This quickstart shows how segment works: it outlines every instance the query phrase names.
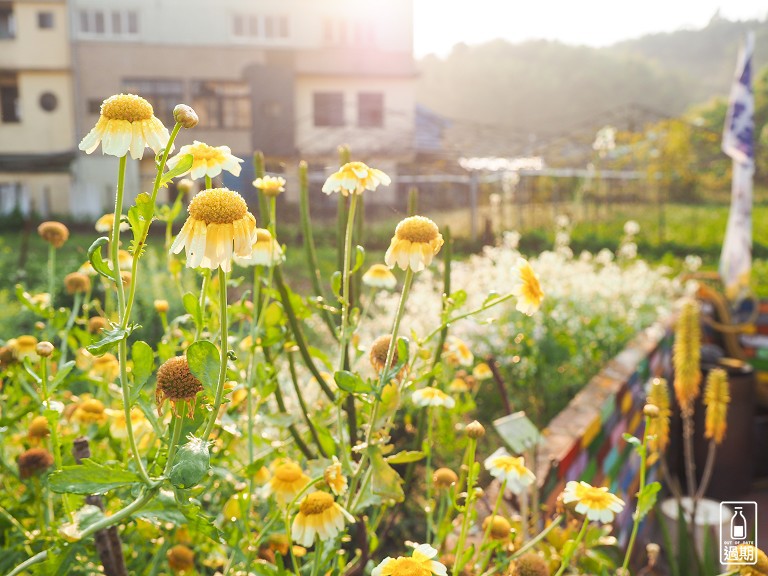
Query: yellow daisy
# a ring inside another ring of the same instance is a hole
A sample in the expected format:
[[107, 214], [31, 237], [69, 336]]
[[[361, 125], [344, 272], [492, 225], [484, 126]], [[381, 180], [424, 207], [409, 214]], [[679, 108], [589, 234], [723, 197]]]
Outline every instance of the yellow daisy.
[[624, 502], [616, 496], [608, 491], [608, 487], [594, 487], [585, 482], [569, 481], [563, 493], [563, 503], [568, 504], [575, 503], [575, 512], [586, 515], [587, 519], [608, 523], [612, 522], [616, 514], [620, 513], [624, 507]]
[[215, 177], [225, 170], [236, 176], [240, 176], [242, 159], [232, 155], [231, 150], [228, 146], [215, 147], [195, 140], [191, 145], [182, 146], [178, 154], [171, 158], [167, 162], [169, 169], [173, 169], [184, 155], [191, 154], [193, 158], [193, 163], [189, 173], [192, 179], [198, 179], [207, 176], [211, 178]]
[[108, 417], [106, 413], [104, 405], [100, 400], [93, 398], [89, 398], [81, 402], [74, 411], [72, 415], [72, 419], [82, 424], [87, 424], [94, 423], [101, 424], [107, 421]]
[[274, 197], [285, 190], [284, 186], [286, 182], [284, 178], [280, 177], [274, 177], [267, 175], [262, 178], [258, 178], [253, 181], [253, 186], [262, 191], [265, 196]]
[[380, 184], [389, 185], [391, 181], [390, 177], [380, 170], [371, 168], [362, 162], [350, 162], [344, 165], [327, 179], [323, 186], [322, 191], [329, 195], [335, 192], [339, 192], [346, 196], [350, 194], [362, 194], [364, 190], [369, 190], [374, 191]]
[[522, 313], [531, 316], [538, 310], [544, 297], [544, 294], [541, 288], [538, 277], [526, 259], [520, 258], [517, 265], [516, 270], [518, 277], [518, 283], [513, 290], [518, 299], [516, 309]]
[[397, 282], [396, 278], [387, 265], [379, 264], [374, 264], [365, 272], [362, 278], [363, 284], [370, 287], [389, 290], [393, 290], [396, 286]]
[[[107, 213], [100, 217], [96, 222], [95, 227], [96, 231], [104, 233], [111, 232], [113, 227], [114, 219], [114, 213]], [[130, 227], [129, 223], [121, 220], [119, 227], [120, 231], [127, 231]]]
[[493, 372], [487, 363], [482, 362], [477, 365], [473, 368], [472, 374], [476, 379], [481, 381], [489, 379], [493, 376]]
[[401, 556], [397, 558], [386, 557], [381, 563], [372, 570], [371, 576], [430, 576], [433, 574], [436, 576], [447, 576], [447, 568], [441, 563], [433, 559], [439, 552], [428, 544], [422, 544], [416, 546], [413, 551], [412, 556], [408, 557]]
[[284, 506], [289, 503], [306, 487], [310, 480], [297, 463], [287, 459], [282, 461], [275, 466], [269, 486], [271, 491], [279, 505]]
[[354, 522], [354, 518], [335, 501], [333, 496], [325, 492], [313, 492], [304, 497], [299, 506], [299, 512], [294, 519], [292, 526], [292, 537], [295, 542], [305, 547], [310, 547], [314, 543], [316, 535], [322, 541], [332, 540], [344, 529], [345, 519], [350, 522]]
[[100, 117], [96, 125], [80, 143], [78, 148], [89, 154], [95, 151], [101, 142], [102, 153], [122, 158], [130, 152], [132, 159], [141, 159], [148, 145], [156, 154], [167, 145], [170, 136], [168, 131], [159, 119], [154, 116], [151, 104], [143, 98], [132, 94], [119, 94], [110, 97], [102, 103]]
[[283, 251], [276, 239], [274, 239], [269, 231], [258, 227], [255, 232], [255, 238], [252, 245], [252, 252], [250, 256], [244, 257], [234, 256], [234, 262], [241, 266], [250, 266], [259, 265], [268, 267], [281, 264], [285, 259]]
[[453, 336], [449, 336], [444, 347], [445, 357], [446, 362], [453, 366], [461, 365], [462, 366], [470, 366], [474, 361], [474, 356], [466, 343], [457, 337]]
[[231, 270], [232, 256], [249, 257], [252, 252], [252, 246], [256, 228], [256, 220], [250, 212], [244, 199], [236, 192], [221, 187], [221, 189], [207, 189], [200, 192], [192, 199], [188, 208], [189, 216], [171, 247], [171, 252], [178, 254], [182, 249], [186, 249], [187, 259], [186, 266], [193, 268], [202, 267], [214, 270], [220, 267], [227, 273]]
[[31, 362], [36, 362], [40, 359], [37, 350], [38, 339], [30, 335], [22, 335], [17, 338], [9, 340], [7, 344], [11, 349], [16, 360], [22, 362], [25, 358], [29, 358]]
[[443, 407], [451, 409], [456, 405], [454, 399], [445, 393], [438, 389], [433, 387], [425, 387], [412, 393], [412, 399], [415, 404], [420, 407]]
[[433, 256], [438, 253], [444, 242], [437, 226], [432, 220], [421, 216], [412, 216], [401, 221], [396, 227], [395, 234], [385, 255], [385, 263], [391, 268], [398, 266], [403, 270], [410, 269], [415, 272], [421, 271], [432, 262]]
[[491, 475], [501, 481], [506, 481], [508, 489], [517, 494], [524, 492], [535, 480], [534, 474], [525, 465], [524, 458], [511, 456], [504, 448], [499, 448], [490, 456], [484, 461], [484, 465]]
[[343, 495], [347, 490], [347, 479], [343, 473], [341, 464], [337, 457], [334, 454], [332, 464], [327, 467], [324, 472], [324, 479], [326, 483], [331, 489], [334, 494], [338, 496]]

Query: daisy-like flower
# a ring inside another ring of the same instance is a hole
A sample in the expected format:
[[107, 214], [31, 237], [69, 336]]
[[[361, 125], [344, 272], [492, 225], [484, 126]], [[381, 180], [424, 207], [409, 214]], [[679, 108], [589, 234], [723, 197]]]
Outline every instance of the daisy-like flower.
[[[114, 213], [107, 213], [102, 216], [96, 221], [95, 226], [96, 231], [103, 233], [111, 232], [113, 226], [114, 220]], [[130, 227], [129, 223], [121, 220], [119, 227], [120, 231], [127, 231]]]
[[472, 374], [476, 379], [481, 381], [486, 380], [492, 377], [493, 373], [490, 367], [487, 363], [482, 362], [477, 365], [473, 368]]
[[506, 481], [507, 488], [515, 494], [519, 494], [525, 491], [535, 480], [534, 474], [525, 465], [524, 458], [511, 456], [504, 448], [499, 448], [490, 456], [484, 461], [484, 465], [491, 475], [501, 481]]
[[374, 264], [363, 274], [362, 281], [364, 285], [374, 288], [392, 290], [396, 287], [397, 282], [396, 278], [387, 265], [380, 264]]
[[55, 248], [59, 248], [66, 242], [69, 237], [69, 229], [63, 223], [55, 221], [48, 221], [41, 223], [38, 227], [38, 233], [42, 239], [49, 243]]
[[322, 191], [329, 195], [335, 192], [339, 192], [346, 196], [350, 194], [362, 194], [364, 190], [369, 190], [374, 191], [380, 184], [389, 185], [391, 181], [390, 177], [380, 170], [371, 168], [362, 162], [350, 162], [344, 165], [327, 179], [323, 186]]
[[373, 569], [372, 576], [430, 576], [433, 574], [436, 576], [447, 576], [447, 569], [445, 565], [432, 559], [437, 556], [438, 551], [428, 544], [422, 544], [416, 546], [413, 551], [412, 556], [408, 557], [401, 556], [397, 558], [386, 557], [380, 564]]
[[270, 267], [274, 265], [280, 265], [285, 259], [284, 254], [277, 240], [273, 238], [269, 231], [258, 227], [255, 232], [255, 239], [252, 245], [252, 252], [250, 256], [246, 257], [242, 257], [235, 255], [233, 258], [235, 263], [241, 266], [253, 266], [257, 265]]
[[516, 309], [522, 313], [531, 316], [538, 310], [544, 297], [544, 293], [541, 288], [538, 277], [526, 259], [520, 258], [517, 264], [516, 270], [519, 280], [517, 285], [513, 290], [513, 294], [518, 298]]
[[253, 186], [262, 191], [265, 196], [272, 197], [276, 196], [285, 190], [284, 186], [286, 182], [284, 178], [266, 175], [262, 178], [257, 178], [252, 182]]
[[82, 424], [90, 424], [92, 423], [101, 424], [107, 421], [108, 417], [105, 411], [105, 406], [100, 400], [93, 398], [89, 398], [82, 401], [75, 410], [72, 415], [72, 419]]
[[232, 256], [249, 257], [252, 252], [252, 246], [256, 228], [255, 218], [248, 210], [245, 200], [236, 192], [221, 187], [221, 189], [207, 189], [200, 192], [192, 199], [188, 208], [189, 216], [171, 247], [171, 252], [178, 254], [182, 249], [186, 249], [187, 259], [186, 266], [193, 268], [202, 267], [214, 270], [220, 267], [225, 273], [231, 270]]
[[103, 101], [101, 108], [101, 112], [98, 122], [79, 144], [79, 149], [91, 155], [101, 143], [102, 153], [122, 158], [130, 152], [132, 159], [141, 159], [148, 145], [156, 154], [166, 146], [170, 137], [168, 131], [159, 119], [155, 117], [150, 103], [143, 98], [132, 94], [117, 94]]
[[579, 514], [585, 515], [587, 519], [607, 523], [613, 522], [615, 514], [620, 513], [624, 507], [624, 502], [616, 496], [608, 491], [608, 487], [594, 487], [585, 482], [569, 481], [563, 493], [563, 502], [567, 505], [575, 502], [575, 511]]
[[470, 366], [474, 361], [474, 356], [470, 349], [464, 341], [454, 336], [449, 336], [444, 347], [445, 357], [446, 362], [454, 366], [460, 365], [463, 366]]
[[316, 535], [322, 541], [332, 540], [344, 529], [345, 519], [350, 522], [354, 522], [354, 518], [335, 501], [333, 495], [319, 491], [308, 494], [304, 497], [299, 506], [299, 512], [294, 519], [292, 526], [292, 536], [294, 541], [302, 546], [309, 547], [314, 543]]
[[22, 335], [17, 338], [9, 340], [7, 344], [11, 349], [16, 360], [22, 362], [25, 358], [29, 358], [31, 362], [36, 362], [40, 359], [37, 350], [38, 339], [30, 335]]
[[225, 170], [236, 176], [240, 176], [242, 159], [232, 155], [231, 150], [228, 146], [215, 147], [195, 140], [191, 145], [182, 146], [178, 154], [168, 160], [168, 168], [173, 169], [185, 155], [189, 154], [193, 155], [193, 163], [189, 171], [183, 174], [189, 173], [192, 179], [198, 179], [207, 176], [211, 178], [215, 177]]
[[443, 407], [451, 409], [455, 406], [455, 400], [444, 392], [434, 387], [426, 387], [413, 392], [412, 399], [415, 404], [420, 407]]
[[307, 485], [311, 479], [306, 475], [298, 464], [290, 460], [286, 459], [278, 463], [273, 470], [273, 474], [269, 484], [270, 490], [280, 506], [284, 506], [292, 501]]
[[341, 464], [337, 457], [334, 454], [332, 464], [327, 467], [324, 472], [324, 479], [326, 483], [331, 489], [334, 494], [338, 496], [345, 494], [348, 487], [347, 479], [343, 473]]
[[437, 226], [432, 220], [421, 216], [413, 216], [404, 219], [397, 226], [390, 245], [385, 254], [385, 262], [389, 268], [394, 268], [397, 264], [403, 271], [409, 268], [414, 272], [421, 271], [431, 264], [433, 257], [438, 253], [444, 242]]

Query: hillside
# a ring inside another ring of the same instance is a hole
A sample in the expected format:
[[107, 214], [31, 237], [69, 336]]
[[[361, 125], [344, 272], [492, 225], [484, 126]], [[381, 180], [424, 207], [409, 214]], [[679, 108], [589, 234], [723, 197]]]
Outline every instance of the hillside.
[[454, 120], [450, 139], [460, 150], [486, 154], [518, 154], [535, 153], [553, 139], [590, 133], [608, 123], [624, 128], [633, 128], [666, 116], [677, 116], [693, 105], [727, 93], [735, 65], [738, 47], [747, 29], [756, 30], [755, 71], [768, 63], [768, 21], [732, 22], [715, 17], [705, 29], [646, 36], [604, 48], [567, 45], [550, 41], [532, 41], [516, 44], [498, 40], [475, 46], [457, 45], [445, 59], [427, 55], [419, 63], [421, 73], [417, 86], [417, 96], [420, 103]]

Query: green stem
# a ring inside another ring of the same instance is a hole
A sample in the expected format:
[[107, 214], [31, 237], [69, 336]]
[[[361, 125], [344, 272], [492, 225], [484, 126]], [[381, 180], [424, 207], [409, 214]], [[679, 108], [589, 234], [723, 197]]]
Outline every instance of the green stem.
[[[462, 511], [463, 515], [460, 533], [454, 555], [455, 559], [452, 574], [461, 574], [464, 564], [465, 545], [472, 514], [471, 515], [474, 496], [474, 489], [475, 475], [473, 471], [475, 461], [475, 457], [477, 442], [476, 438], [469, 438], [465, 463], [468, 471], [467, 476], [466, 501]], [[457, 492], [461, 492], [461, 484], [464, 483], [460, 480]]]
[[124, 412], [126, 423], [126, 430], [129, 442], [129, 445], [141, 477], [147, 485], [151, 482], [140, 454], [133, 429], [131, 418], [131, 410], [130, 389], [128, 381], [127, 368], [127, 343], [125, 339], [119, 341], [118, 350], [120, 377], [123, 405]]
[[74, 296], [73, 306], [62, 336], [61, 345], [61, 354], [59, 362], [63, 366], [66, 362], [68, 350], [68, 337], [70, 332], [79, 313], [83, 298], [83, 293], [75, 293]]
[[581, 529], [578, 534], [576, 539], [573, 543], [568, 552], [563, 558], [560, 567], [554, 576], [561, 576], [569, 565], [573, 555], [584, 537], [589, 521], [585, 516]]
[[444, 321], [424, 338], [421, 342], [427, 342], [430, 340], [448, 326], [458, 321], [482, 312], [510, 299], [514, 297], [514, 293], [509, 293], [489, 301], [478, 307], [470, 311], [450, 318]]
[[196, 329], [195, 341], [199, 340], [205, 325], [205, 320], [206, 298], [210, 276], [209, 271], [204, 269], [203, 272], [203, 277], [198, 305], [200, 312], [200, 325]]
[[426, 513], [426, 535], [425, 542], [429, 543], [433, 529], [433, 517], [434, 507], [432, 501], [432, 473], [433, 423], [434, 415], [428, 406], [426, 409], [427, 427], [426, 452], [426, 465], [425, 469], [426, 497], [427, 508]]
[[639, 509], [640, 505], [640, 497], [642, 496], [645, 485], [646, 476], [647, 454], [647, 448], [648, 434], [650, 419], [646, 416], [645, 421], [642, 449], [640, 453], [641, 459], [641, 464], [639, 474], [638, 500], [634, 516], [633, 526], [622, 566], [623, 570], [627, 570], [631, 555], [639, 528], [641, 518]]
[[342, 269], [341, 320], [340, 349], [338, 367], [339, 371], [344, 370], [348, 341], [349, 307], [350, 265], [352, 245], [352, 237], [355, 220], [355, 216], [358, 198], [358, 194], [352, 194], [350, 204], [345, 233], [343, 260]]
[[56, 277], [55, 278], [56, 258], [56, 248], [51, 244], [49, 244], [48, 253], [48, 290], [50, 298], [51, 315], [55, 311], [54, 296], [55, 283]]
[[205, 181], [206, 189], [210, 189], [213, 187], [212, 184], [212, 178], [206, 174], [205, 177]]
[[313, 439], [321, 455], [327, 459], [328, 455], [324, 449], [321, 442], [315, 427], [311, 420], [301, 389], [299, 385], [293, 356], [293, 352], [289, 351], [287, 353], [289, 364], [289, 369], [294, 389], [303, 415]]
[[219, 377], [215, 394], [214, 404], [209, 419], [202, 436], [202, 441], [207, 441], [211, 435], [223, 399], [224, 385], [226, 379], [226, 375], [228, 355], [228, 328], [227, 305], [227, 287], [226, 274], [220, 266], [218, 269], [219, 291], [220, 319], [221, 348]]
[[553, 519], [549, 526], [546, 527], [543, 531], [527, 542], [519, 549], [514, 552], [510, 559], [513, 560], [521, 556], [531, 549], [549, 534], [552, 530], [560, 525], [563, 519], [562, 514]]
[[166, 463], [164, 471], [164, 475], [168, 475], [172, 466], [173, 462], [178, 446], [183, 426], [183, 420], [186, 409], [186, 401], [181, 401], [176, 406], [176, 411], [180, 412], [181, 416], [177, 416], [175, 410], [172, 415], [171, 428], [171, 435], [169, 443], [168, 457]]
[[127, 155], [119, 159], [118, 175], [115, 206], [111, 242], [110, 241], [112, 267], [113, 271], [113, 278], [116, 284], [118, 304], [118, 315], [121, 320], [121, 325], [124, 318], [125, 304], [125, 297], [119, 264], [120, 229], [124, 192], [125, 176], [127, 159]]
[[311, 576], [319, 576], [322, 562], [322, 541], [316, 534], [315, 541], [315, 556], [312, 569]]

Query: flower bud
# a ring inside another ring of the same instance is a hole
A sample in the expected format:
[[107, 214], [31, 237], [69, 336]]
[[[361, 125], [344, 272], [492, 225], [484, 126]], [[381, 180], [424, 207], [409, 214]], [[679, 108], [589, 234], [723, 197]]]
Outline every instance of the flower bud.
[[193, 437], [184, 445], [178, 449], [169, 476], [171, 483], [178, 488], [190, 488], [195, 486], [205, 477], [210, 467], [210, 461], [209, 446], [207, 442], [195, 437]]
[[644, 415], [650, 418], [657, 418], [660, 413], [659, 407], [653, 404], [648, 404], [644, 405], [643, 411]]
[[177, 182], [176, 186], [177, 190], [180, 194], [185, 195], [193, 191], [195, 186], [193, 180], [185, 178]]
[[157, 313], [167, 313], [169, 309], [169, 304], [167, 300], [159, 299], [154, 300], [154, 307]]
[[485, 434], [485, 427], [476, 420], [466, 426], [465, 430], [467, 435], [468, 436], [473, 439], [477, 439], [482, 438]]
[[54, 345], [47, 341], [40, 341], [36, 346], [36, 351], [39, 356], [44, 357], [50, 357], [54, 350]]
[[187, 129], [193, 128], [198, 124], [199, 120], [197, 113], [189, 106], [185, 104], [178, 104], [173, 111], [174, 120], [179, 123], [183, 127]]

